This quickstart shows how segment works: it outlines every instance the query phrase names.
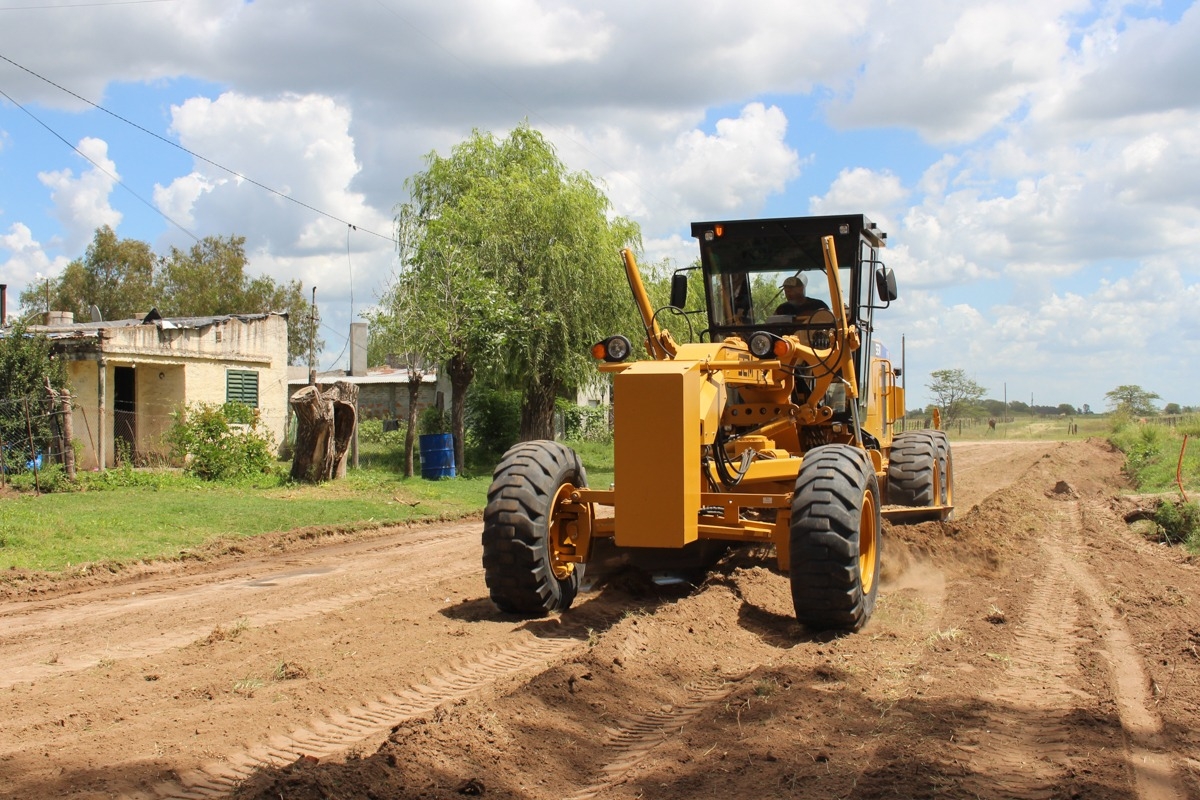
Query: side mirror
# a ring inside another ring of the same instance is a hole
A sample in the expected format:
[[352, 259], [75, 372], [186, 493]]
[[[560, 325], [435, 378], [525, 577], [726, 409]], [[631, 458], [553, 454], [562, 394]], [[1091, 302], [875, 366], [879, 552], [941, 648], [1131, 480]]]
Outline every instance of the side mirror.
[[672, 307], [680, 309], [685, 309], [688, 290], [688, 274], [681, 272], [676, 272], [672, 277], [670, 298], [669, 302]]
[[881, 301], [886, 302], [890, 302], [896, 300], [898, 296], [896, 280], [892, 269], [885, 267], [880, 267], [875, 274], [877, 292]]

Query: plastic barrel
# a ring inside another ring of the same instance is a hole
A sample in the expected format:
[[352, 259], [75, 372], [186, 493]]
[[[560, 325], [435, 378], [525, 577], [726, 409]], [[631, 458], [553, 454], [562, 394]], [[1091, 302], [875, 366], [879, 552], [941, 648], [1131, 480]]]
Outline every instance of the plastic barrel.
[[419, 438], [419, 443], [422, 477], [429, 480], [435, 480], [440, 478], [455, 477], [455, 469], [453, 439], [453, 435], [448, 433], [441, 434], [422, 434]]

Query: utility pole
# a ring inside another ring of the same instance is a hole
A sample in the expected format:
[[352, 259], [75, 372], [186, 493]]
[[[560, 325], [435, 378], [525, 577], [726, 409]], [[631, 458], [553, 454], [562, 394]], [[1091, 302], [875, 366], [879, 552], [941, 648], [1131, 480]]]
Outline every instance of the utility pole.
[[316, 381], [315, 340], [315, 334], [317, 318], [316, 291], [315, 285], [312, 290], [312, 301], [310, 311], [310, 331], [309, 354], [309, 385], [315, 385]]

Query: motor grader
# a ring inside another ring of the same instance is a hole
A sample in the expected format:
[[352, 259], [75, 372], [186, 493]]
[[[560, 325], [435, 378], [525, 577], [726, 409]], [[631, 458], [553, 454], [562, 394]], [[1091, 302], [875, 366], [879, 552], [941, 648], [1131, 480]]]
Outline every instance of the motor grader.
[[[675, 272], [669, 307], [653, 309], [631, 252], [623, 251], [624, 266], [644, 328], [646, 359], [631, 361], [632, 345], [626, 336], [613, 335], [593, 347], [601, 371], [613, 374], [614, 484], [591, 488], [577, 453], [555, 441], [521, 442], [509, 450], [495, 470], [484, 517], [483, 564], [491, 599], [502, 611], [538, 616], [568, 608], [577, 596], [586, 566], [624, 562], [661, 574], [709, 564], [730, 545], [773, 545], [779, 569], [788, 572], [797, 620], [812, 629], [858, 630], [871, 616], [879, 588], [882, 519], [947, 519], [953, 511], [953, 471], [949, 443], [942, 430], [894, 431], [895, 421], [904, 416], [904, 395], [885, 347], [874, 337], [874, 315], [898, 297], [894, 273], [879, 260], [887, 236], [862, 214], [694, 223], [691, 230], [700, 247], [700, 267]], [[681, 344], [658, 321], [664, 310], [691, 322], [685, 307], [691, 269], [699, 269], [704, 293], [704, 329]], [[782, 290], [798, 283], [808, 288], [799, 308]]]

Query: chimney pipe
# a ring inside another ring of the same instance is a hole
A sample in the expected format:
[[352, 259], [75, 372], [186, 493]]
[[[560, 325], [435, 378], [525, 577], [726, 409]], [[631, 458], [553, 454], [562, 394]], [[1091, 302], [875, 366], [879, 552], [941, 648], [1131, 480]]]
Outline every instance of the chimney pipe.
[[0, 326], [3, 326], [7, 324], [7, 313], [6, 296], [7, 284], [0, 284]]

